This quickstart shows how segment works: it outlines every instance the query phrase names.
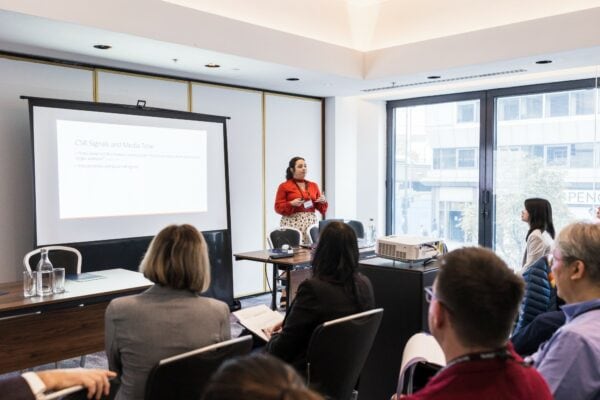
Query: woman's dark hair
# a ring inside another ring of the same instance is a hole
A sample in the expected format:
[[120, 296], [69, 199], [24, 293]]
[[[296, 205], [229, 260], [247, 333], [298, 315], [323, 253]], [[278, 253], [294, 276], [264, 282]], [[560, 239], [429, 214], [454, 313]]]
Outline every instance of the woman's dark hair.
[[293, 177], [293, 172], [295, 168], [295, 165], [298, 160], [304, 160], [304, 158], [297, 156], [295, 157], [293, 157], [289, 162], [289, 164], [286, 170], [286, 180], [292, 179]]
[[555, 230], [553, 225], [552, 212], [552, 208], [550, 203], [548, 200], [540, 198], [529, 198], [524, 201], [525, 208], [529, 216], [529, 222], [530, 228], [526, 236], [526, 240], [534, 230], [538, 229], [542, 232], [547, 231], [554, 240], [555, 234]]
[[324, 400], [321, 396], [307, 388], [303, 380], [293, 368], [280, 360], [267, 354], [255, 354], [232, 359], [223, 363], [210, 380], [204, 392], [202, 400], [236, 400], [240, 399], [249, 400]]
[[363, 292], [365, 288], [357, 286], [356, 279], [359, 257], [357, 238], [354, 230], [346, 223], [339, 221], [334, 221], [327, 224], [320, 234], [318, 244], [312, 262], [312, 269], [314, 277], [321, 280], [343, 285], [347, 292], [351, 293], [362, 310], [368, 307], [362, 300], [368, 298]]

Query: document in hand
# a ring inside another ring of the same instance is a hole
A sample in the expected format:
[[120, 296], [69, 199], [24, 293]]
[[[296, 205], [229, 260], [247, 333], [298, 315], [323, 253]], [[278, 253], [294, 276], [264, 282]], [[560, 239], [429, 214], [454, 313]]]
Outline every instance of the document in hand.
[[246, 308], [233, 312], [233, 314], [243, 326], [262, 339], [266, 342], [269, 341], [263, 330], [283, 321], [284, 317], [281, 313], [271, 310], [265, 304]]

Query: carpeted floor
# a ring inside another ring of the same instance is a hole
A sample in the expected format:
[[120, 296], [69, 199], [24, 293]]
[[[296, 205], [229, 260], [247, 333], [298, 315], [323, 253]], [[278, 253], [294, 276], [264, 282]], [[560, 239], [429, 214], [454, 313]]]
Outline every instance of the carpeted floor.
[[[108, 364], [106, 356], [104, 352], [98, 352], [86, 356], [85, 361], [85, 368], [97, 368], [106, 369], [108, 368]], [[57, 368], [75, 368], [80, 366], [80, 357], [60, 361], [57, 366], [53, 363], [35, 367], [33, 370], [43, 370]], [[271, 299], [271, 294], [269, 293], [240, 300], [243, 308], [264, 304], [270, 307]], [[242, 327], [232, 315], [231, 317], [231, 336], [235, 337], [239, 336], [242, 330]], [[0, 377], [15, 375], [20, 373], [18, 370], [4, 375], [0, 375]]]

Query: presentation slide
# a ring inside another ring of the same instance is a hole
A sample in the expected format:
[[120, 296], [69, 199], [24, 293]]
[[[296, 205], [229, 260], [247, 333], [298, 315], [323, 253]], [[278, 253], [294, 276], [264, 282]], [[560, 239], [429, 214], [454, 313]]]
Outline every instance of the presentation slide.
[[207, 211], [207, 144], [206, 131], [198, 131], [166, 128], [57, 120], [57, 133], [59, 196], [60, 219], [201, 212]]
[[[228, 229], [228, 213], [225, 139], [224, 135], [225, 121], [197, 120], [196, 114], [174, 113], [175, 117], [128, 114], [126, 109], [122, 111], [101, 111], [39, 106], [33, 105], [34, 172], [36, 205], [36, 245], [85, 242], [156, 235], [165, 225], [188, 223], [203, 231]], [[191, 119], [180, 118], [189, 115]]]

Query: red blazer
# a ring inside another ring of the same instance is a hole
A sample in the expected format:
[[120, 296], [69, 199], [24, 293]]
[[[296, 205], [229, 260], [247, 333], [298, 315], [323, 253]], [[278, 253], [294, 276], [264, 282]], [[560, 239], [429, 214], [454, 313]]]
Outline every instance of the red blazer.
[[[315, 212], [315, 209], [323, 214], [327, 211], [328, 203], [316, 203], [315, 200], [319, 198], [321, 194], [317, 184], [306, 180], [305, 181], [306, 190], [300, 190], [298, 186], [292, 178], [279, 185], [276, 196], [274, 209], [275, 208], [276, 213], [287, 216], [297, 212]], [[305, 201], [309, 199], [313, 201], [313, 207], [306, 209], [302, 205], [295, 207], [290, 204], [290, 201], [299, 198], [304, 198]]]

